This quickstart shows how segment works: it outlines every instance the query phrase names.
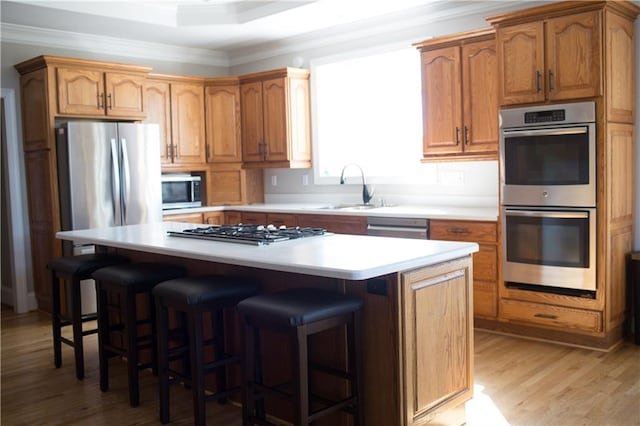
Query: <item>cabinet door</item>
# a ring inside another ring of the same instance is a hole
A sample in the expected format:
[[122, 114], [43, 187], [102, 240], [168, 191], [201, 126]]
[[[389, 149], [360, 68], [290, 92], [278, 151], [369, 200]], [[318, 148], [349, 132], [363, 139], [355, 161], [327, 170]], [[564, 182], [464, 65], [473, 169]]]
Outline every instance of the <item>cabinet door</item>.
[[58, 112], [63, 115], [86, 116], [103, 116], [105, 113], [105, 104], [104, 79], [103, 72], [97, 70], [70, 68], [60, 67], [56, 69], [57, 75]]
[[421, 424], [420, 420], [425, 418], [429, 412], [444, 400], [458, 397], [464, 394], [471, 396], [473, 380], [473, 321], [471, 313], [472, 297], [471, 293], [470, 258], [458, 260], [402, 274], [401, 295], [402, 316], [401, 320], [402, 338], [401, 346], [404, 376], [402, 381], [404, 388], [403, 406], [406, 418], [405, 424]]
[[469, 153], [478, 152], [498, 152], [498, 96], [497, 57], [494, 39], [466, 44], [462, 46], [462, 62], [464, 119], [463, 130], [464, 151]]
[[422, 52], [421, 56], [422, 66], [423, 134], [423, 152], [425, 156], [432, 154], [443, 154], [460, 152], [462, 148], [461, 144], [462, 132], [461, 84], [460, 48], [457, 46], [435, 50]]
[[337, 216], [329, 215], [315, 215], [303, 214], [297, 216], [298, 226], [303, 227], [310, 227], [323, 228], [330, 232], [342, 234], [366, 235], [367, 231], [367, 221], [366, 217], [360, 216], [347, 216], [341, 215]]
[[22, 126], [23, 136], [23, 147], [25, 152], [51, 148], [52, 141], [55, 144], [54, 133], [49, 131], [50, 122], [49, 103], [47, 100], [47, 69], [40, 69], [21, 76], [20, 82], [21, 102], [23, 122]]
[[152, 123], [159, 124], [160, 128], [161, 146], [161, 161], [166, 164], [171, 163], [171, 118], [170, 83], [161, 81], [146, 81], [144, 93], [145, 95], [144, 101], [145, 109], [147, 115], [145, 123]]
[[258, 212], [242, 212], [241, 219], [242, 223], [247, 224], [262, 225], [266, 225], [267, 219], [267, 214]]
[[289, 102], [288, 106], [289, 110], [289, 133], [290, 137], [289, 146], [289, 159], [302, 167], [311, 167], [311, 138], [309, 88], [309, 82], [308, 78], [301, 78], [289, 77]]
[[171, 83], [171, 112], [173, 152], [173, 159], [174, 163], [205, 163], [205, 134], [204, 111], [204, 91], [203, 86], [199, 84], [181, 83]]
[[549, 19], [546, 23], [546, 54], [548, 99], [553, 100], [558, 100], [599, 96], [601, 92], [601, 37], [600, 12], [596, 11]]
[[241, 164], [226, 164], [218, 166], [214, 169], [210, 169], [207, 173], [207, 205], [233, 204], [242, 204], [245, 200], [246, 188], [245, 171], [241, 169]]
[[241, 117], [243, 160], [246, 162], [259, 162], [264, 160], [264, 146], [262, 145], [264, 141], [262, 84], [261, 82], [253, 82], [241, 84]]
[[297, 219], [296, 215], [292, 214], [272, 213], [267, 213], [267, 224], [271, 224], [277, 227], [284, 226], [289, 227], [293, 227], [297, 226]]
[[211, 212], [207, 213], [203, 213], [203, 220], [205, 224], [214, 225], [220, 225], [224, 224], [224, 212]]
[[501, 28], [497, 29], [497, 40], [499, 75], [499, 82], [500, 104], [504, 105], [535, 102], [540, 102], [545, 100], [543, 72], [544, 68], [544, 43], [543, 22], [533, 22]]
[[106, 99], [106, 113], [108, 116], [129, 117], [145, 117], [145, 112], [143, 107], [144, 87], [145, 76], [134, 74], [106, 72], [105, 75]]
[[207, 162], [242, 162], [241, 142], [240, 95], [240, 88], [236, 85], [231, 86], [211, 86], [206, 88], [205, 93], [206, 126], [207, 148]]
[[288, 160], [289, 136], [288, 131], [289, 117], [287, 113], [287, 92], [286, 87], [287, 81], [286, 77], [271, 79], [263, 81], [263, 106], [264, 128], [264, 140], [267, 145], [266, 158], [267, 161], [284, 161]]

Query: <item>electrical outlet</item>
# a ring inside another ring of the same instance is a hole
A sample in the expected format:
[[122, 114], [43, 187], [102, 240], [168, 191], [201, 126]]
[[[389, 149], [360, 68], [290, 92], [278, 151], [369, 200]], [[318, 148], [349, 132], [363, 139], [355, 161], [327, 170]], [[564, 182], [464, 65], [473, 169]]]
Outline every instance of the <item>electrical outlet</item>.
[[307, 174], [303, 174], [305, 175], [302, 175], [302, 185], [305, 186], [309, 185], [309, 176]]
[[271, 178], [271, 186], [277, 186], [277, 177], [276, 175], [272, 175]]

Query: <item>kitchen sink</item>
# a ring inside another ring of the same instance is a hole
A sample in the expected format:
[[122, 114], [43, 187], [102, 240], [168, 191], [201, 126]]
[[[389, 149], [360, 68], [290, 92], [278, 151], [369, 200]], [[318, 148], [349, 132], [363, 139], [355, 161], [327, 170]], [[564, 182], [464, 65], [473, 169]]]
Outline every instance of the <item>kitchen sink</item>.
[[368, 204], [340, 204], [338, 205], [331, 205], [319, 207], [319, 209], [330, 210], [347, 210], [345, 209], [354, 210], [366, 210], [378, 208], [379, 207], [374, 205]]

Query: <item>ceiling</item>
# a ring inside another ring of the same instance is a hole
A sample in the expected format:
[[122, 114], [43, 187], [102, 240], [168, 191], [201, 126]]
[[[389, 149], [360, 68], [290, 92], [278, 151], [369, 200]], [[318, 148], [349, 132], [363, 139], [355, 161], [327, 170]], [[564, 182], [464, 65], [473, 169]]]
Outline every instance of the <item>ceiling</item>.
[[93, 37], [85, 40], [109, 39], [134, 46], [143, 43], [146, 50], [192, 49], [194, 57], [205, 53], [215, 64], [227, 66], [242, 62], [239, 52], [248, 51], [255, 52], [260, 49], [265, 56], [278, 43], [298, 37], [312, 37], [319, 41], [330, 38], [335, 43], [337, 33], [348, 38], [350, 33], [361, 37], [402, 29], [408, 25], [423, 25], [426, 29], [429, 22], [473, 15], [485, 16], [509, 8], [520, 8], [539, 2], [495, 0], [491, 1], [465, 0], [286, 0], [282, 1], [220, 0], [147, 0], [109, 1], [1, 0], [2, 40], [15, 41], [29, 33], [33, 44], [40, 43], [45, 44], [71, 37], [71, 45], [80, 35]]

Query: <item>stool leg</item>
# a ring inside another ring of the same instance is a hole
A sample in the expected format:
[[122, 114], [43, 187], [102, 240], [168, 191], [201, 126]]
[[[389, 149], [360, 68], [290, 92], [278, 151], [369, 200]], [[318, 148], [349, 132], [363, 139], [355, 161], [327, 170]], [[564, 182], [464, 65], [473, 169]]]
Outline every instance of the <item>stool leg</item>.
[[256, 339], [257, 332], [248, 324], [243, 324], [242, 343], [242, 347], [241, 351], [242, 357], [242, 400], [243, 422], [243, 426], [252, 426], [253, 420], [253, 413], [255, 402], [255, 392], [252, 384], [255, 380], [256, 368], [256, 357], [259, 357], [254, 343]]
[[108, 295], [107, 291], [101, 287], [100, 282], [96, 281], [97, 312], [98, 314], [98, 345], [99, 363], [100, 387], [101, 391], [106, 392], [109, 388], [108, 365], [109, 355], [106, 346], [110, 342], [109, 333]]
[[294, 396], [297, 400], [295, 404], [294, 425], [299, 426], [308, 425], [309, 407], [308, 369], [307, 329], [306, 324], [295, 328], [297, 329], [294, 332], [294, 341], [292, 347], [293, 380]]
[[127, 364], [130, 406], [135, 407], [139, 405], [138, 361], [137, 334], [136, 299], [136, 294], [132, 291], [127, 291], [123, 301], [124, 308], [126, 337], [127, 341]]
[[78, 380], [82, 380], [84, 376], [83, 338], [82, 331], [82, 317], [81, 294], [81, 284], [79, 279], [73, 279], [71, 292], [72, 298], [71, 306], [72, 316], [72, 323], [76, 376]]
[[55, 271], [51, 271], [52, 285], [52, 332], [54, 356], [54, 364], [56, 368], [60, 368], [62, 363], [61, 346], [61, 330], [60, 309], [61, 311], [60, 302], [60, 281]]
[[[211, 315], [214, 321], [213, 328], [215, 335], [214, 349], [216, 361], [223, 359], [225, 354], [225, 342], [223, 309], [218, 309]], [[226, 366], [223, 365], [216, 370], [216, 392], [222, 392], [226, 390]], [[226, 398], [221, 398], [218, 402], [222, 403], [226, 402]]]
[[158, 367], [159, 389], [160, 419], [162, 424], [167, 424], [170, 420], [170, 412], [169, 383], [168, 364], [169, 366], [168, 355], [169, 348], [168, 341], [169, 328], [168, 319], [168, 309], [162, 305], [159, 296], [156, 301], [156, 317], [158, 336]]
[[187, 313], [189, 332], [189, 344], [191, 359], [191, 373], [193, 400], [194, 416], [194, 424], [204, 426], [206, 423], [205, 400], [205, 377], [203, 351], [203, 316], [201, 311]]
[[362, 369], [362, 354], [360, 312], [359, 311], [352, 313], [352, 321], [347, 324], [347, 337], [349, 364], [349, 373], [351, 380], [351, 388], [352, 396], [356, 397], [353, 413], [353, 422], [354, 426], [359, 426], [364, 424], [363, 416], [362, 391], [362, 377], [361, 373]]
[[154, 376], [158, 376], [158, 363], [157, 340], [157, 325], [155, 320], [156, 310], [156, 305], [155, 305], [152, 292], [148, 292], [148, 300], [149, 312], [151, 323], [151, 335], [152, 343], [151, 347], [152, 365], [152, 372]]

